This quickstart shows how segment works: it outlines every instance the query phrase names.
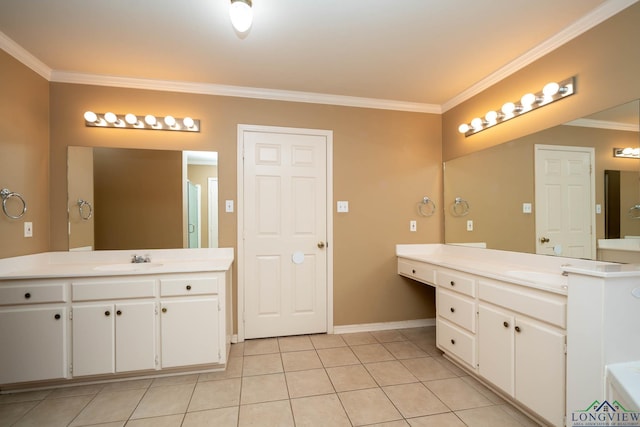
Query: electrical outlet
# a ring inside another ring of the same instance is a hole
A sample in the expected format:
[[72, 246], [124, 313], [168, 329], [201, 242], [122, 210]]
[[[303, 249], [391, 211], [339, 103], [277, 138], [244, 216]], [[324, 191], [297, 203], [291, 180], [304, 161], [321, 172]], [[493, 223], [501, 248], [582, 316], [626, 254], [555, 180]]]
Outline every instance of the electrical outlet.
[[228, 213], [233, 213], [234, 211], [234, 201], [232, 200], [226, 200], [225, 203], [225, 211]]
[[468, 231], [473, 231], [473, 220], [467, 220], [466, 229]]
[[24, 225], [24, 237], [33, 237], [33, 227], [32, 222], [25, 222]]
[[349, 212], [349, 202], [347, 201], [337, 201], [337, 212], [340, 213], [345, 213]]
[[410, 223], [409, 230], [412, 232], [416, 232], [417, 230], [417, 222], [415, 220], [411, 220]]

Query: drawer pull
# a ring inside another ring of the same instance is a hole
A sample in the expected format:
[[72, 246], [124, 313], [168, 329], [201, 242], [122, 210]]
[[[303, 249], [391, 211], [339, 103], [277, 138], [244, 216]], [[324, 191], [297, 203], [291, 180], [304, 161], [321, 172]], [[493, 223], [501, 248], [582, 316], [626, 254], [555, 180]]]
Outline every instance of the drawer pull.
[[26, 292], [24, 296], [25, 298], [26, 299], [27, 299], [31, 298], [31, 294], [27, 292], [27, 294]]
[[451, 340], [451, 344], [455, 345], [455, 339], [451, 339], [450, 342]]
[[191, 285], [186, 285], [186, 289], [187, 291], [191, 290]]
[[414, 269], [412, 269], [412, 274], [416, 274], [416, 270]]
[[163, 313], [166, 313], [167, 312], [167, 308], [165, 307], [163, 307], [162, 310]]
[[451, 313], [454, 313], [455, 312], [455, 308], [453, 307], [450, 308]]
[[110, 316], [111, 312], [110, 314], [110, 310], [109, 312], [108, 310], [104, 312], [105, 316]]
[[55, 314], [54, 316], [55, 320], [59, 320], [61, 317], [61, 315], [59, 314]]
[[515, 329], [515, 331], [519, 333], [520, 331], [521, 333], [521, 328], [518, 326], [517, 326], [513, 329]]
[[117, 310], [116, 314], [119, 316], [122, 314], [121, 310]]
[[504, 321], [503, 324], [504, 327], [507, 328], [509, 327], [509, 323], [506, 321]]
[[450, 281], [450, 284], [452, 287], [455, 286], [455, 281], [451, 280], [453, 281]]

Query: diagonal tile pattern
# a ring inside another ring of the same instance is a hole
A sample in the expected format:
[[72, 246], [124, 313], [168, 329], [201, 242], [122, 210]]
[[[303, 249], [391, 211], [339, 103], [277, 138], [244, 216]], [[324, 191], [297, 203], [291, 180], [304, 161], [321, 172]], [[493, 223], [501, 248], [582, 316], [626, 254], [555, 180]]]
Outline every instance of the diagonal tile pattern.
[[316, 335], [249, 340], [232, 346], [227, 371], [182, 375], [151, 379], [127, 380], [46, 390], [0, 395], [0, 426], [21, 426], [186, 427], [214, 426], [218, 427], [277, 426], [307, 427], [398, 426], [468, 427], [491, 426], [533, 426], [537, 424], [442, 356], [435, 346], [435, 328], [428, 327], [337, 335]]

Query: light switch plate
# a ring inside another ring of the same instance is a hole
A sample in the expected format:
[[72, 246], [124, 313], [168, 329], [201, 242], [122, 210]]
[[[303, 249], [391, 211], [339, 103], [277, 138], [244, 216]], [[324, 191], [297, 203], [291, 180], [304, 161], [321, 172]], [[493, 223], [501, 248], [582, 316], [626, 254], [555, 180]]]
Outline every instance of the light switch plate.
[[415, 220], [411, 220], [410, 223], [409, 230], [412, 232], [416, 232], [417, 230], [417, 221]]
[[525, 213], [532, 213], [532, 204], [530, 203], [523, 203], [522, 208], [522, 212]]
[[467, 220], [466, 226], [466, 230], [469, 231], [473, 231], [473, 220]]
[[337, 201], [337, 212], [341, 213], [345, 213], [349, 212], [349, 206], [348, 201]]
[[24, 237], [33, 237], [33, 227], [32, 222], [25, 222], [24, 225]]
[[225, 203], [225, 212], [230, 213], [234, 212], [234, 201], [232, 200], [226, 200]]

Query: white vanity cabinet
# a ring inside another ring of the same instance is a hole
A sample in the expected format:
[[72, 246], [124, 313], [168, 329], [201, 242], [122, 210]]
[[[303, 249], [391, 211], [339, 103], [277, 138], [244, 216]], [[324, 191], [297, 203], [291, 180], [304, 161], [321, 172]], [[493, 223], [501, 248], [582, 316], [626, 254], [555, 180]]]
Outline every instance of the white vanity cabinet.
[[[566, 334], [564, 329], [565, 325], [566, 297], [560, 296], [503, 282], [480, 280], [479, 289], [478, 320], [478, 374], [528, 408], [555, 425], [562, 425], [565, 411]], [[526, 305], [522, 310], [528, 312], [526, 315], [511, 308]]]
[[33, 381], [44, 379], [59, 379], [67, 377], [67, 324], [68, 312], [64, 303], [67, 299], [65, 282], [57, 282], [33, 280], [17, 280], [4, 283], [0, 290], [0, 383], [11, 383]]
[[161, 337], [161, 364], [163, 368], [216, 363], [224, 363], [225, 359], [224, 345], [225, 339], [223, 300], [219, 292], [225, 287], [224, 273], [211, 274], [199, 275], [187, 278], [181, 277], [169, 277], [160, 279], [161, 315], [160, 323]]
[[119, 279], [90, 279], [72, 283], [72, 372], [73, 376], [83, 376], [155, 369], [157, 362], [156, 340], [157, 308], [155, 300], [155, 280], [149, 279], [125, 278]]

